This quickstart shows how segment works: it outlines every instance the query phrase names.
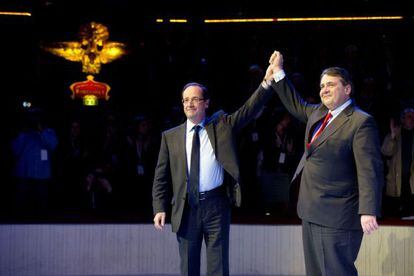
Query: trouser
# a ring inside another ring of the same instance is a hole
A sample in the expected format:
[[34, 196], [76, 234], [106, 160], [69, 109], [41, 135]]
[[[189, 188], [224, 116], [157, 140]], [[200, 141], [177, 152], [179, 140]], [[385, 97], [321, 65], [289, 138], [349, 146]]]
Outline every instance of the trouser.
[[319, 225], [306, 221], [302, 221], [302, 229], [303, 243], [305, 259], [306, 275], [313, 276], [349, 276], [358, 275], [354, 262], [355, 262], [361, 245], [363, 234], [362, 230], [348, 230], [331, 228]]
[[180, 267], [182, 276], [200, 276], [200, 258], [203, 238], [206, 245], [207, 267], [207, 276], [225, 276], [229, 275], [229, 234], [231, 213], [228, 199], [224, 192], [213, 196], [204, 198], [200, 197], [199, 205], [195, 208], [192, 208], [186, 203], [180, 228], [177, 234], [180, 256]]

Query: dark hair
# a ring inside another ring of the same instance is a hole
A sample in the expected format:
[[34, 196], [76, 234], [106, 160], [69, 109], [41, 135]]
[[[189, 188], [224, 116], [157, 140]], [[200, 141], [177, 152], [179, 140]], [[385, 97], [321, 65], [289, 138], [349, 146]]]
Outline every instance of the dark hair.
[[348, 71], [345, 69], [341, 67], [330, 67], [323, 70], [320, 76], [320, 80], [325, 75], [331, 76], [338, 77], [341, 79], [341, 83], [345, 86], [346, 85], [350, 85], [351, 87], [351, 96], [354, 92], [353, 87], [354, 89], [353, 85], [352, 78]]
[[400, 117], [402, 120], [405, 115], [406, 114], [412, 112], [410, 113], [414, 113], [414, 109], [410, 107], [409, 108], [405, 108], [405, 109], [401, 111], [400, 116]]
[[26, 110], [24, 114], [23, 113], [23, 118], [25, 126], [31, 129], [37, 129], [42, 126], [44, 126], [45, 122], [46, 115], [43, 109], [37, 108], [31, 108], [27, 110]]
[[192, 82], [185, 84], [181, 92], [181, 96], [184, 91], [185, 90], [189, 87], [193, 86], [197, 86], [197, 87], [201, 88], [203, 96], [204, 99], [206, 100], [210, 99], [210, 97], [207, 88], [203, 85], [199, 83], [195, 82]]

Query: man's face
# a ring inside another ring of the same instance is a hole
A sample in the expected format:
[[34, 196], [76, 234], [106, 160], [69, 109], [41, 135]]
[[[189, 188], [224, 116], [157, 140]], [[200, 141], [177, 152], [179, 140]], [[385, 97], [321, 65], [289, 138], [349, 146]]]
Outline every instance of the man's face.
[[351, 85], [343, 85], [340, 77], [325, 75], [321, 78], [320, 87], [320, 97], [323, 104], [331, 111], [335, 109], [341, 105], [345, 102], [350, 98], [351, 90]]
[[403, 115], [402, 122], [402, 126], [406, 129], [410, 130], [414, 128], [414, 112], [410, 111], [408, 111]]
[[77, 122], [72, 122], [70, 132], [71, 132], [71, 136], [74, 137], [78, 137], [80, 134], [80, 124]]
[[209, 100], [205, 100], [203, 97], [203, 93], [201, 88], [197, 86], [189, 86], [183, 91], [182, 96], [184, 113], [189, 120], [196, 124], [200, 123], [204, 119], [206, 115], [206, 110], [209, 105]]
[[144, 135], [148, 134], [148, 130], [149, 130], [148, 126], [148, 122], [144, 120], [140, 122], [137, 128], [137, 132], [140, 134]]

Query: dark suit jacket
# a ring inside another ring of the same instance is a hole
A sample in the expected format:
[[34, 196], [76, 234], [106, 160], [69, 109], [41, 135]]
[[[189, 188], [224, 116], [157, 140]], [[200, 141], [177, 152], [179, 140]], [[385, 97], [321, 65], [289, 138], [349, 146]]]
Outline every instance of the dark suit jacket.
[[[174, 232], [178, 231], [181, 221], [186, 198], [188, 178], [187, 173], [185, 142], [186, 132], [186, 123], [185, 123], [162, 133], [161, 145], [153, 183], [153, 207], [154, 213], [164, 212], [168, 209], [168, 205], [172, 204], [171, 224]], [[235, 133], [244, 126], [260, 112], [264, 105], [275, 92], [271, 89], [266, 90], [260, 86], [243, 106], [235, 112], [231, 114], [227, 114], [223, 111], [219, 111], [206, 120], [205, 128], [217, 159], [227, 173], [235, 180], [236, 184], [232, 184], [232, 187], [228, 187], [229, 197], [238, 207], [241, 203], [240, 178], [239, 168], [236, 150], [235, 137]], [[172, 200], [169, 192], [172, 187]]]
[[375, 120], [368, 114], [359, 109], [353, 103], [346, 108], [330, 123], [316, 140], [311, 144], [310, 149], [306, 147], [315, 124], [319, 122], [329, 110], [322, 104], [311, 105], [305, 102], [295, 90], [289, 81], [285, 78], [277, 83], [273, 83], [273, 87], [288, 110], [301, 121], [306, 123], [305, 142], [305, 151], [294, 177], [302, 171], [302, 175], [297, 209], [300, 218], [321, 225], [341, 229], [361, 229], [360, 218], [362, 214], [380, 216], [381, 194], [383, 183], [383, 166], [380, 151], [380, 145]]

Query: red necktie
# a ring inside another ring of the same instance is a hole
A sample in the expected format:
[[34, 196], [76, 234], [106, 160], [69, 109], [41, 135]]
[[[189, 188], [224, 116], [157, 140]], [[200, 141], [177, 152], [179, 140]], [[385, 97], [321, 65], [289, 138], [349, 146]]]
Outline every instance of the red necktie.
[[332, 116], [331, 112], [328, 112], [325, 117], [322, 123], [319, 128], [313, 135], [311, 140], [307, 145], [308, 149], [309, 148], [313, 141], [317, 139], [320, 135], [324, 129], [327, 125], [329, 121], [332, 117]]

